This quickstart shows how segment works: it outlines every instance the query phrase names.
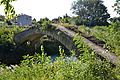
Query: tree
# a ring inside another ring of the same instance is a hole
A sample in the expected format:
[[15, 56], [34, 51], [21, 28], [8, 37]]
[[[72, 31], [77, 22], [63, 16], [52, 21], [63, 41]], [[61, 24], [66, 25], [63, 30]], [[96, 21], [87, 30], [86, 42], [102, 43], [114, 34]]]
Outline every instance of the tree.
[[36, 21], [35, 17], [32, 21]]
[[120, 15], [120, 0], [116, 0], [116, 2], [113, 7], [114, 7], [114, 9], [117, 13], [118, 14]]
[[12, 22], [10, 20], [6, 20], [6, 22], [8, 25], [12, 25]]
[[15, 16], [16, 16], [14, 8], [10, 3], [14, 1], [17, 1], [15, 0], [0, 0], [0, 5], [3, 5], [4, 6], [4, 10], [6, 17], [6, 19], [10, 19], [14, 17]]
[[110, 21], [115, 23], [117, 23], [115, 22], [120, 23], [120, 17], [114, 17], [109, 19], [111, 20]]
[[65, 23], [70, 23], [71, 18], [72, 17], [68, 16], [68, 14], [66, 14], [63, 16], [64, 17], [60, 19], [60, 22]]
[[79, 16], [80, 16], [81, 21], [82, 25], [93, 26], [98, 25], [102, 26], [100, 25], [108, 25], [107, 19], [111, 16], [110, 15], [107, 11], [107, 8], [103, 5], [103, 1], [99, 0], [76, 0], [78, 1], [74, 1], [72, 5], [72, 8], [71, 8], [73, 11], [73, 13]]
[[36, 24], [37, 22], [35, 18], [32, 20], [32, 24]]

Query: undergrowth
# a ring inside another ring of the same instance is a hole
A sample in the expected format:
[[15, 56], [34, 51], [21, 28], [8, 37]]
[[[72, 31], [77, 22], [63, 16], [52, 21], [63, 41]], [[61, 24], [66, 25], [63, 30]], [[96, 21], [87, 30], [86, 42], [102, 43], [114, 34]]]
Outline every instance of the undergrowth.
[[[120, 67], [118, 66], [112, 66], [112, 64], [104, 59], [99, 58], [97, 55], [86, 46], [85, 46], [83, 42], [79, 41], [82, 39], [80, 37], [76, 37], [75, 36], [74, 41], [77, 46], [77, 47], [81, 53], [82, 54], [76, 56], [75, 52], [72, 53], [71, 56], [67, 57], [69, 56], [65, 55], [65, 51], [60, 47], [59, 48], [60, 57], [56, 57], [55, 60], [50, 57], [52, 56], [47, 56], [47, 52], [46, 54], [42, 45], [41, 48], [41, 54], [37, 53], [36, 52], [33, 56], [29, 55], [23, 56], [24, 60], [23, 60], [17, 65], [12, 65], [8, 66], [1, 64], [0, 67], [0, 80], [120, 80]], [[12, 38], [14, 33], [16, 33], [16, 30], [11, 32], [6, 28], [2, 30], [2, 27], [1, 30], [1, 39], [0, 41], [3, 43], [2, 41], [6, 41], [10, 43], [14, 43], [13, 42]], [[102, 32], [106, 31], [106, 34], [110, 34], [108, 30], [108, 28], [111, 30], [112, 28], [111, 35], [111, 36], [115, 37], [115, 35], [114, 36], [112, 35], [115, 29], [113, 29], [113, 27], [108, 26], [110, 27], [105, 27], [104, 28], [100, 27], [102, 29], [98, 29], [98, 27], [95, 27], [96, 29], [94, 30], [102, 30]], [[11, 38], [7, 37], [7, 35], [8, 31], [12, 35]], [[106, 39], [106, 41], [109, 41], [111, 39]], [[119, 29], [115, 31], [118, 32]], [[98, 37], [102, 39], [104, 38]], [[101, 34], [101, 35], [105, 35], [103, 34]], [[2, 31], [5, 30], [7, 31]], [[89, 30], [88, 28], [87, 30]], [[99, 35], [100, 37], [100, 33]], [[118, 35], [117, 37], [119, 37]], [[113, 38], [115, 39], [117, 38]], [[3, 33], [4, 32], [6, 33]], [[116, 42], [117, 44], [117, 41]], [[112, 45], [112, 42], [111, 43]]]
[[120, 40], [119, 42], [120, 38], [120, 23], [112, 23], [111, 25], [107, 26], [97, 26], [90, 28], [85, 26], [81, 26], [80, 25], [79, 30], [81, 30], [86, 33], [90, 35], [94, 36], [100, 40], [104, 41], [106, 44], [105, 46], [104, 44], [104, 48], [106, 48], [110, 50], [111, 52], [116, 53], [117, 56], [120, 56]]
[[59, 46], [60, 57], [56, 57], [56, 59], [54, 60], [44, 52], [44, 49], [42, 45], [41, 48], [42, 54], [36, 53], [33, 56], [27, 55], [23, 57], [24, 59], [19, 65], [3, 66], [0, 67], [0, 80], [119, 80], [120, 78], [120, 71], [119, 67], [112, 67], [110, 63], [105, 60], [102, 60], [96, 56], [96, 54], [88, 49], [84, 44], [80, 42], [78, 38], [75, 38], [74, 40], [77, 45], [80, 49], [79, 50], [84, 52], [82, 53], [75, 60], [75, 53], [71, 54], [71, 56], [69, 57], [64, 54], [64, 50], [60, 47]]

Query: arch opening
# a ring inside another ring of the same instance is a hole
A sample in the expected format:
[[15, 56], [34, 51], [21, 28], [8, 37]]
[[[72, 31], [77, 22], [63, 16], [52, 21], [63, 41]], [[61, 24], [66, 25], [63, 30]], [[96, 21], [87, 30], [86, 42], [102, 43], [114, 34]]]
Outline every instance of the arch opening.
[[[31, 41], [31, 46], [34, 47], [35, 47], [35, 45], [39, 40], [39, 39], [45, 35], [51, 36], [53, 38], [57, 40], [62, 44], [69, 50], [71, 51], [71, 50], [76, 52], [77, 49], [73, 41], [72, 42], [73, 37], [71, 37], [64, 32], [60, 31], [59, 29], [53, 30], [45, 30], [47, 31], [42, 30], [38, 29], [40, 30], [36, 29], [30, 29], [26, 30], [14, 36], [16, 37], [14, 38], [17, 43], [21, 44], [26, 41], [29, 40], [27, 41]], [[37, 48], [37, 45], [36, 46]]]

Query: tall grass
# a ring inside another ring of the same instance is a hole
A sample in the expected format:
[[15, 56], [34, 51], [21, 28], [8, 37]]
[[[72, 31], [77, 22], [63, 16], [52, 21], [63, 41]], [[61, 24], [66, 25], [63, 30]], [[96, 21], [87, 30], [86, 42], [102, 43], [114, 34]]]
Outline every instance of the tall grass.
[[102, 60], [96, 57], [95, 53], [93, 52], [86, 51], [79, 56], [77, 60], [74, 59], [74, 54], [69, 57], [68, 57], [64, 54], [64, 50], [59, 47], [60, 49], [60, 57], [56, 57], [55, 61], [53, 61], [53, 59], [49, 56], [45, 56], [48, 54], [44, 53], [44, 49], [45, 48], [41, 47], [42, 54], [36, 53], [34, 54], [36, 55], [30, 56], [28, 55], [24, 56], [24, 59], [19, 65], [3, 66], [0, 67], [0, 80], [118, 80], [120, 79], [120, 75], [119, 73], [120, 71], [117, 66], [117, 68], [112, 67], [110, 63], [104, 60]]

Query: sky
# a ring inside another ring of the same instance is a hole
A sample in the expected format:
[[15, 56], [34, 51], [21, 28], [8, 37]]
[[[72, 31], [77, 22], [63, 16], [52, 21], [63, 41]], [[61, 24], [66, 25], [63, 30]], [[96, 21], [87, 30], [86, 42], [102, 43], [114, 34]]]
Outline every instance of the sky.
[[[59, 17], [57, 16], [62, 16], [66, 14], [66, 13], [71, 16], [72, 16], [72, 11], [69, 9], [71, 9], [71, 5], [73, 1], [76, 1], [74, 0], [18, 0], [14, 2], [12, 2], [12, 4], [14, 7], [17, 14], [22, 14], [20, 13], [26, 14], [32, 16], [32, 18], [36, 18], [38, 20], [41, 18], [49, 17], [47, 18], [51, 19]], [[116, 16], [116, 14], [113, 10], [112, 5], [114, 4], [115, 0], [104, 0], [104, 3], [107, 8], [108, 8], [108, 12], [111, 14], [111, 18], [112, 17]], [[2, 14], [4, 14], [3, 6], [0, 6], [0, 14], [4, 15]]]

